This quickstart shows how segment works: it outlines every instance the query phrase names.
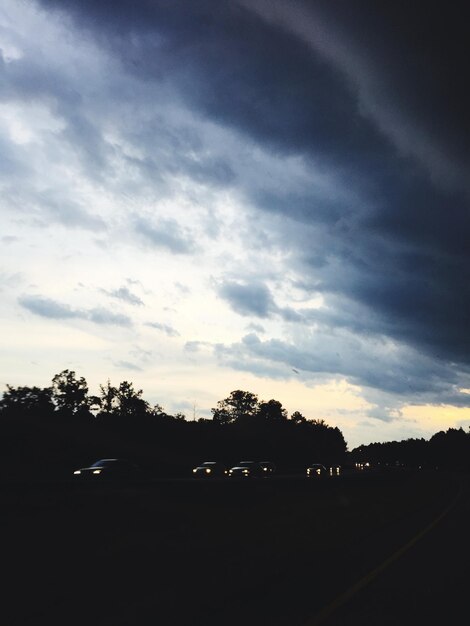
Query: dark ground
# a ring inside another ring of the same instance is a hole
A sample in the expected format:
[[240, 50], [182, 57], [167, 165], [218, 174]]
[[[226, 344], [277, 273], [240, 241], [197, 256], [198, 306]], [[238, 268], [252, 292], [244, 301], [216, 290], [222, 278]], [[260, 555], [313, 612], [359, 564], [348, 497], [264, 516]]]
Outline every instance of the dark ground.
[[[360, 474], [319, 482], [290, 477], [242, 482], [174, 480], [131, 486], [56, 484], [3, 485], [2, 571], [6, 574], [0, 619], [5, 626], [76, 626], [170, 625], [174, 626], [251, 625], [297, 626], [309, 624], [430, 624], [436, 615], [458, 615], [464, 605], [460, 595], [468, 588], [469, 535], [470, 521], [468, 478], [437, 472], [397, 472]], [[430, 524], [459, 494], [456, 503], [444, 518], [419, 541], [341, 607], [334, 600]], [[335, 608], [318, 619], [319, 611], [328, 606]], [[467, 623], [463, 621], [444, 620], [448, 624]]]

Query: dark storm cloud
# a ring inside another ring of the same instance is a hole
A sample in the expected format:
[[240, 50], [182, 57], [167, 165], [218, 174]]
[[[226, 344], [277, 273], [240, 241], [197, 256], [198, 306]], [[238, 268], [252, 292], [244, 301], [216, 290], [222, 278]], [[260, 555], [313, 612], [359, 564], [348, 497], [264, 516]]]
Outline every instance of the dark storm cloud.
[[431, 359], [405, 347], [399, 348], [387, 345], [382, 342], [359, 341], [353, 336], [332, 331], [329, 335], [310, 333], [303, 335], [302, 341], [291, 343], [278, 339], [261, 340], [254, 332], [246, 335], [241, 342], [229, 345], [217, 344], [215, 351], [222, 363], [244, 371], [250, 371], [261, 376], [273, 376], [286, 379], [297, 375], [293, 369], [321, 381], [340, 375], [351, 383], [408, 399], [413, 398], [420, 402], [425, 398], [439, 404], [470, 405], [470, 397], [460, 391], [466, 379], [456, 368], [449, 368], [447, 364]]
[[[43, 0], [42, 6], [67, 12], [79, 27], [109, 49], [133, 79], [170, 88], [187, 107], [280, 158], [299, 157], [307, 170], [333, 173], [334, 183], [344, 191], [340, 197], [305, 179], [296, 189], [280, 187], [269, 168], [260, 176], [239, 176], [240, 165], [226, 161], [218, 167], [210, 157], [205, 165], [186, 157], [178, 162], [193, 178], [216, 180], [218, 185], [236, 184], [248, 203], [266, 214], [297, 221], [299, 229], [280, 233], [309, 295], [319, 291], [334, 304], [342, 302], [348, 309], [328, 309], [329, 323], [364, 333], [382, 334], [411, 345], [439, 361], [438, 372], [448, 360], [447, 385], [453, 385], [453, 362], [468, 363], [470, 351], [470, 189], [468, 181], [469, 91], [466, 84], [468, 39], [459, 8], [439, 2], [422, 8], [412, 3], [375, 3], [370, 0], [283, 2], [256, 0], [251, 2], [125, 1], [110, 3], [101, 0]], [[263, 286], [229, 283], [219, 286], [219, 294], [240, 314], [267, 318], [276, 314], [287, 319], [292, 309], [278, 309], [270, 293]], [[193, 249], [190, 239], [173, 223], [155, 225], [143, 221], [135, 227], [150, 245], [186, 254]], [[402, 389], [394, 378], [373, 370], [357, 373], [357, 379], [398, 392]], [[412, 376], [412, 389], [427, 385], [436, 390], [439, 383], [422, 370], [423, 382]], [[276, 345], [254, 343], [251, 349], [275, 351]], [[95, 128], [85, 127], [88, 144], [93, 146]], [[31, 73], [21, 81], [25, 89], [36, 80]], [[79, 122], [69, 114], [69, 127], [81, 128]], [[331, 370], [341, 365], [328, 361], [324, 368]], [[97, 158], [108, 148], [97, 145]]]
[[219, 296], [226, 300], [234, 310], [242, 315], [264, 318], [270, 317], [274, 313], [276, 306], [267, 287], [261, 283], [243, 284], [231, 281], [228, 281], [221, 284], [218, 289]]
[[131, 326], [131, 322], [130, 318], [124, 315], [110, 311], [104, 308], [80, 309], [73, 308], [66, 304], [41, 296], [26, 295], [18, 297], [18, 303], [24, 308], [34, 314], [45, 318], [58, 320], [79, 319], [91, 321], [97, 324], [104, 325]]
[[195, 250], [195, 245], [188, 235], [176, 221], [170, 219], [160, 220], [156, 225], [152, 222], [144, 218], [137, 217], [134, 223], [135, 231], [152, 247], [164, 249], [174, 254], [192, 254]]
[[219, 285], [217, 290], [220, 297], [227, 301], [233, 310], [242, 315], [247, 316], [253, 316], [261, 318], [268, 318], [277, 315], [286, 321], [302, 321], [302, 316], [296, 311], [288, 307], [281, 308], [277, 306], [270, 291], [267, 286], [260, 282], [239, 282], [227, 280], [223, 282]]

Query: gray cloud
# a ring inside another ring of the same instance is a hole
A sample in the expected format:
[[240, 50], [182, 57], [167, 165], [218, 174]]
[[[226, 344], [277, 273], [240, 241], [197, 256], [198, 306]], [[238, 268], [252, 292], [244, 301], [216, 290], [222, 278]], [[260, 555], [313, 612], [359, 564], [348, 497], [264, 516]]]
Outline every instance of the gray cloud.
[[174, 254], [192, 254], [195, 250], [195, 245], [175, 220], [160, 220], [156, 226], [144, 218], [139, 217], [135, 219], [135, 229], [138, 234], [142, 236], [147, 243], [153, 247], [165, 249]]
[[168, 336], [171, 337], [175, 337], [179, 336], [179, 332], [175, 330], [172, 326], [169, 325], [156, 322], [147, 322], [145, 325], [160, 331], [164, 333]]
[[194, 353], [200, 352], [202, 349], [207, 348], [212, 348], [212, 344], [208, 342], [200, 341], [187, 341], [184, 346], [184, 350], [187, 352]]
[[123, 314], [115, 313], [104, 308], [94, 308], [84, 312], [85, 318], [97, 324], [125, 326], [130, 326], [132, 322], [130, 318]]
[[0, 240], [3, 244], [8, 245], [12, 244], [20, 240], [19, 237], [6, 235], [6, 236], [1, 237]]
[[253, 316], [261, 318], [268, 318], [277, 315], [286, 321], [291, 322], [299, 322], [303, 321], [303, 315], [289, 307], [281, 307], [277, 306], [269, 289], [264, 283], [256, 281], [252, 282], [227, 280], [220, 283], [217, 288], [217, 292], [220, 297], [229, 303], [232, 309], [241, 315], [246, 316]]
[[142, 300], [137, 296], [130, 291], [125, 285], [119, 288], [114, 290], [108, 290], [102, 289], [101, 291], [111, 297], [122, 301], [128, 304], [135, 306], [143, 306], [144, 304]]
[[272, 315], [277, 308], [268, 289], [263, 283], [253, 283], [249, 284], [230, 281], [224, 281], [217, 289], [219, 296], [226, 300], [237, 313], [247, 316], [253, 315], [262, 318], [266, 318]]
[[259, 324], [254, 323], [250, 323], [246, 327], [248, 331], [251, 331], [255, 333], [261, 334], [266, 332], [263, 326]]
[[33, 296], [23, 295], [18, 298], [18, 303], [25, 309], [38, 316], [50, 319], [60, 319], [64, 320], [71, 319], [81, 319], [91, 321], [97, 324], [107, 325], [130, 326], [131, 322], [130, 318], [124, 315], [107, 310], [103, 308], [81, 309], [75, 309], [70, 306], [42, 296]]
[[216, 353], [223, 363], [228, 363], [236, 369], [251, 371], [259, 375], [273, 375], [287, 379], [293, 377], [293, 368], [302, 371], [303, 375], [319, 380], [326, 380], [340, 376], [352, 383], [369, 389], [368, 396], [373, 398], [375, 404], [380, 404], [382, 419], [386, 421], [390, 411], [385, 408], [379, 392], [389, 394], [395, 405], [405, 399], [414, 399], [416, 403], [451, 404], [470, 407], [470, 397], [460, 392], [468, 376], [444, 362], [440, 363], [409, 348], [381, 340], [360, 339], [351, 333], [334, 330], [329, 332], [304, 331], [291, 343], [278, 339], [261, 340], [255, 333], [247, 334], [238, 344], [214, 346]]
[[66, 304], [63, 304], [51, 299], [40, 296], [22, 296], [18, 298], [19, 304], [24, 308], [39, 316], [54, 319], [84, 318], [84, 312], [79, 310], [74, 310]]
[[67, 191], [64, 190], [59, 193], [55, 191], [42, 192], [36, 196], [36, 200], [41, 209], [47, 217], [49, 222], [59, 223], [69, 228], [80, 228], [97, 232], [102, 232], [106, 230], [106, 225], [103, 219], [99, 216], [91, 214], [76, 202], [66, 197]]

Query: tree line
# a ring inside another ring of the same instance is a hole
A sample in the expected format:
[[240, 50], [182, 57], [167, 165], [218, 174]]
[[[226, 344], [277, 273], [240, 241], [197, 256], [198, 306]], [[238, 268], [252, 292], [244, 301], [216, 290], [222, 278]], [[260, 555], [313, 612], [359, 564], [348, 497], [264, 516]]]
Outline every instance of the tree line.
[[50, 386], [44, 388], [8, 385], [0, 402], [0, 425], [2, 432], [2, 462], [16, 455], [26, 466], [37, 463], [53, 472], [54, 466], [63, 468], [108, 456], [122, 456], [139, 460], [161, 474], [185, 474], [192, 465], [207, 460], [220, 460], [228, 465], [244, 459], [272, 460], [282, 468], [301, 468], [312, 461], [327, 464], [344, 463], [347, 446], [341, 431], [322, 420], [311, 420], [297, 411], [289, 415], [280, 402], [274, 399], [263, 401], [250, 391], [235, 390], [211, 409], [212, 417], [188, 421], [183, 413], [168, 414], [159, 403], [152, 406], [143, 397], [143, 392], [127, 380], [114, 387], [109, 380], [100, 386], [98, 395], [90, 395], [87, 381], [67, 368], [53, 377]]
[[445, 431], [436, 432], [429, 440], [422, 438], [412, 438], [405, 440], [380, 443], [376, 442], [366, 445], [362, 445], [354, 449], [351, 453], [352, 459], [356, 462], [368, 462], [375, 466], [379, 465], [383, 467], [407, 467], [411, 468], [465, 470], [470, 471], [470, 432], [466, 432], [461, 428], [450, 428]]
[[423, 438], [362, 445], [348, 453], [344, 437], [339, 428], [330, 426], [323, 420], [309, 419], [296, 410], [290, 415], [277, 399], [261, 400], [250, 391], [234, 390], [211, 409], [212, 417], [189, 420], [181, 413], [169, 414], [159, 404], [151, 405], [143, 398], [143, 392], [127, 380], [114, 387], [109, 380], [100, 386], [98, 395], [90, 395], [87, 381], [67, 368], [53, 377], [49, 387], [8, 386], [0, 401], [0, 463], [2, 475], [8, 476], [13, 471], [30, 475], [32, 465], [36, 472], [49, 474], [104, 457], [124, 457], [138, 460], [162, 475], [187, 475], [191, 466], [205, 460], [219, 460], [229, 465], [243, 459], [272, 460], [284, 469], [300, 469], [312, 462], [331, 464], [352, 464], [359, 461], [369, 461], [373, 466], [390, 467], [413, 467], [470, 470], [470, 433], [460, 429], [451, 428], [437, 433], [428, 440]]

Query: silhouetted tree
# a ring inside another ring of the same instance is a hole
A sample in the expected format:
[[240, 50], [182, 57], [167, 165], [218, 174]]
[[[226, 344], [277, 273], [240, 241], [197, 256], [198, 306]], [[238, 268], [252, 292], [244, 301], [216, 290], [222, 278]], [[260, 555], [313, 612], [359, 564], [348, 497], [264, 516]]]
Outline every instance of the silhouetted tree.
[[97, 396], [91, 396], [90, 401], [91, 407], [98, 410], [97, 417], [104, 417], [108, 415], [112, 415], [115, 411], [118, 404], [117, 395], [118, 389], [111, 384], [109, 378], [104, 386], [100, 384], [100, 394]]
[[287, 411], [283, 408], [281, 403], [276, 400], [272, 399], [266, 402], [264, 401], [259, 403], [257, 412], [257, 416], [259, 419], [269, 421], [269, 422], [276, 421], [280, 422], [281, 421], [287, 420]]
[[63, 413], [73, 415], [83, 413], [88, 413], [90, 404], [88, 396], [88, 387], [86, 381], [83, 377], [77, 379], [75, 372], [66, 369], [53, 377], [52, 382], [52, 398], [58, 410]]
[[250, 392], [240, 390], [236, 390], [231, 392], [229, 396], [223, 400], [218, 402], [216, 408], [211, 409], [213, 416], [213, 420], [221, 424], [230, 424], [242, 421], [255, 416], [258, 410], [258, 399], [257, 395]]
[[31, 414], [35, 413], [38, 415], [51, 414], [54, 408], [52, 400], [52, 390], [50, 387], [42, 388], [36, 386], [32, 387], [23, 386], [15, 387], [7, 385], [7, 391], [3, 392], [3, 396], [0, 402], [0, 410], [12, 414]]
[[116, 396], [117, 404], [116, 411], [119, 416], [127, 418], [143, 417], [148, 414], [149, 404], [141, 398], [143, 391], [141, 390], [136, 391], [133, 386], [133, 384], [127, 381], [122, 381], [118, 387]]

